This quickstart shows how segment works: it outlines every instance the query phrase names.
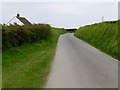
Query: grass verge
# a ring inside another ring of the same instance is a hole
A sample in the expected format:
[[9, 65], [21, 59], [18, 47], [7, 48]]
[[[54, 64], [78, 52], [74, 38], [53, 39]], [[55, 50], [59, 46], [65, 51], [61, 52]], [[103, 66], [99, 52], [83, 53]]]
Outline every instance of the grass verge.
[[117, 59], [119, 58], [118, 49], [118, 21], [112, 21], [108, 22], [105, 22], [96, 24], [90, 25], [83, 27], [79, 28], [75, 33], [75, 36], [83, 40], [88, 43], [97, 48], [103, 52], [104, 52], [109, 55], [110, 55], [115, 58]]
[[52, 60], [54, 56], [57, 42], [59, 35], [63, 34], [64, 33], [64, 29], [62, 29], [52, 28], [52, 34], [50, 38], [49, 39], [36, 42], [35, 42], [31, 44], [27, 44], [14, 48], [10, 50], [6, 50], [3, 52], [2, 59], [2, 67], [3, 75], [2, 79], [3, 79], [2, 83], [2, 87], [5, 88], [40, 88], [44, 87], [45, 83], [46, 83], [47, 77], [49, 73]]

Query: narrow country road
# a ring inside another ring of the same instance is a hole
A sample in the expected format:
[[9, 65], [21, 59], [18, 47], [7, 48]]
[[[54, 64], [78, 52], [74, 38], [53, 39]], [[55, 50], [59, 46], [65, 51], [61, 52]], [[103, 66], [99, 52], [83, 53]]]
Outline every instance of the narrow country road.
[[48, 82], [47, 83], [46, 88], [117, 88], [118, 86], [118, 62], [114, 59], [107, 55], [103, 53], [91, 46], [79, 39], [75, 37], [74, 37], [73, 33], [68, 33], [61, 36], [60, 37], [58, 42], [56, 54], [53, 62], [53, 66], [50, 74], [48, 78]]

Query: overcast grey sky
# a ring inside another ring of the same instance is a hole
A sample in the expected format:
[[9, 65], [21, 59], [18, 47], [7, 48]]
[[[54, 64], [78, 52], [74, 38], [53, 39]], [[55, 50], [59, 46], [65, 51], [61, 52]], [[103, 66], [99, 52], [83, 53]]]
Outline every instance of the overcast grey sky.
[[0, 0], [0, 2], [116, 2], [120, 1], [120, 0]]
[[3, 3], [2, 4], [2, 20], [5, 24], [6, 23], [14, 16], [18, 13], [20, 13], [22, 17], [23, 16], [27, 17], [32, 23], [47, 23], [51, 25], [51, 26], [67, 28], [74, 28], [74, 27], [78, 28], [81, 26], [85, 26], [83, 25], [90, 24], [100, 22], [102, 21], [102, 16], [104, 16], [104, 20], [108, 20], [106, 21], [113, 20], [117, 20], [118, 18], [118, 3], [116, 2], [30, 2], [10, 2], [5, 2]]

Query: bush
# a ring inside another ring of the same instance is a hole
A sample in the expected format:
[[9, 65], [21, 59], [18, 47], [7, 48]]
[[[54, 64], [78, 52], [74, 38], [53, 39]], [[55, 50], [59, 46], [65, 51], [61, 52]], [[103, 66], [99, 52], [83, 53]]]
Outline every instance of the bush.
[[109, 21], [101, 23], [100, 23], [87, 26], [79, 28], [75, 33], [75, 37], [76, 36], [92, 45], [97, 48], [106, 53], [112, 56], [117, 59], [119, 59], [118, 56], [119, 58], [118, 49], [118, 42], [119, 44], [118, 40], [119, 36], [118, 38], [118, 21]]
[[35, 41], [46, 39], [51, 35], [51, 30], [49, 29], [51, 29], [50, 25], [46, 24], [35, 24], [28, 27], [29, 26], [21, 26], [16, 24], [14, 25], [9, 25], [11, 26], [3, 25], [2, 26], [2, 37], [3, 35], [2, 39], [3, 43], [2, 41], [2, 47], [3, 49], [7, 48], [11, 48], [14, 47], [19, 46], [26, 43], [31, 43]]

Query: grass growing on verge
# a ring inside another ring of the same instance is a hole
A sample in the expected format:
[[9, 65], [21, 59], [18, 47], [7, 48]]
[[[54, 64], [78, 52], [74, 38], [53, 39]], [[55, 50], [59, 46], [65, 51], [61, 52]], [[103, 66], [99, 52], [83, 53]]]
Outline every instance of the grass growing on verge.
[[2, 89], [2, 53], [0, 51], [0, 90]]
[[35, 42], [31, 44], [25, 44], [21, 46], [14, 48], [10, 50], [5, 50], [3, 53], [2, 60], [3, 78], [3, 83], [2, 81], [3, 88], [40, 88], [44, 87], [45, 83], [46, 83], [47, 77], [49, 73], [51, 64], [55, 53], [55, 50], [58, 38], [63, 32], [64, 34], [64, 29], [62, 29], [52, 28], [52, 34], [50, 38], [49, 39], [36, 42]]
[[118, 21], [111, 21], [109, 22], [105, 22], [96, 24], [90, 25], [83, 27], [79, 28], [75, 33], [75, 36], [85, 41], [86, 42], [87, 42], [95, 47], [108, 54], [117, 59], [118, 59], [118, 55], [119, 57], [118, 52]]

